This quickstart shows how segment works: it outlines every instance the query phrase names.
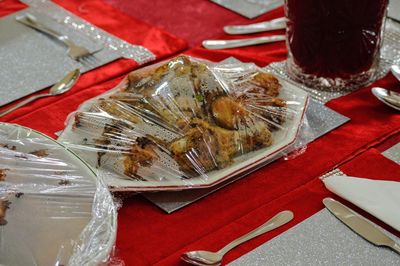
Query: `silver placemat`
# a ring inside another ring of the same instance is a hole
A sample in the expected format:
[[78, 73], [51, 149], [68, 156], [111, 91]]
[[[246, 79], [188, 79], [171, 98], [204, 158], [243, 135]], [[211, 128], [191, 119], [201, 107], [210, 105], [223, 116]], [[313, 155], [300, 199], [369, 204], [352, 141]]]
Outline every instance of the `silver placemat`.
[[[243, 265], [339, 265], [400, 265], [400, 256], [388, 249], [374, 246], [350, 230], [350, 229], [328, 212], [327, 208], [323, 210], [307, 219], [293, 228], [269, 241], [241, 257], [229, 264], [230, 266]], [[386, 157], [400, 164], [400, 142], [382, 153]], [[321, 180], [334, 175], [347, 176], [338, 167], [320, 177]], [[394, 236], [383, 229], [387, 233], [400, 243], [400, 239]]]
[[[380, 61], [377, 73], [373, 79], [370, 83], [371, 84], [375, 81], [384, 77], [389, 71], [391, 66], [395, 64], [400, 65], [400, 24], [390, 19], [387, 19], [385, 29], [383, 42], [381, 50], [381, 54]], [[348, 94], [355, 90], [331, 91], [327, 91], [323, 89], [315, 87], [311, 88], [304, 85], [300, 83], [293, 81], [296, 85], [309, 93], [310, 97], [317, 101], [321, 103], [325, 103], [332, 99], [340, 97]], [[269, 65], [264, 69], [279, 76], [290, 80], [291, 79], [287, 73], [286, 66], [286, 61], [282, 61], [280, 62], [276, 62]]]
[[[323, 210], [312, 216], [306, 220], [229, 264], [231, 266], [237, 266], [241, 265], [252, 266], [277, 265], [281, 266], [286, 265], [292, 266], [297, 265], [301, 266], [308, 265], [350, 265], [371, 266], [382, 265], [391, 266], [400, 265], [400, 256], [390, 249], [374, 246], [356, 234], [350, 229], [331, 214], [327, 209]], [[400, 239], [384, 230], [389, 235], [400, 242]]]
[[252, 19], [263, 14], [272, 10], [284, 4], [284, 0], [210, 0], [213, 2], [218, 4], [239, 14], [250, 19]]
[[[334, 111], [315, 101], [311, 100], [310, 101], [305, 114], [305, 119], [308, 124], [307, 128], [302, 128], [308, 133], [300, 132], [301, 140], [301, 145], [305, 145], [327, 133], [350, 120], [348, 118]], [[242, 177], [230, 179], [220, 184], [210, 188], [179, 191], [173, 192], [165, 192], [147, 193], [141, 194], [154, 204], [162, 209], [167, 213], [171, 213], [184, 207], [216, 191], [237, 180]], [[283, 156], [282, 154], [269, 160], [264, 164], [244, 174], [244, 176], [275, 160]]]
[[[154, 55], [142, 46], [133, 46], [109, 34], [86, 22], [55, 4], [47, 1], [38, 1], [26, 0], [22, 2], [32, 5], [29, 8], [2, 18], [0, 22], [0, 78], [2, 86], [0, 92], [0, 106], [4, 105], [25, 96], [50, 86], [58, 81], [70, 71], [79, 67], [83, 73], [122, 57], [133, 59], [139, 63], [144, 63], [155, 59]], [[16, 21], [15, 17], [24, 13], [30, 13], [36, 16], [48, 26], [67, 36], [79, 45], [86, 47], [91, 51], [98, 50], [99, 46], [104, 48], [95, 54], [90, 60], [86, 60], [81, 63], [74, 60], [68, 56], [66, 47], [48, 36], [22, 24]]]
[[399, 164], [400, 164], [400, 143], [399, 143], [395, 145], [383, 152], [382, 154], [389, 159], [390, 159], [395, 162]]
[[396, 0], [390, 0], [389, 2], [388, 13], [388, 17], [390, 17], [400, 22], [400, 1]]
[[138, 45], [131, 44], [99, 28], [75, 15], [49, 0], [19, 0], [28, 5], [36, 11], [49, 16], [59, 23], [64, 25], [74, 31], [80, 32], [102, 44], [105, 47], [112, 51], [116, 51], [122, 57], [134, 60], [139, 64], [143, 64], [152, 61], [156, 59], [155, 55], [145, 47]]

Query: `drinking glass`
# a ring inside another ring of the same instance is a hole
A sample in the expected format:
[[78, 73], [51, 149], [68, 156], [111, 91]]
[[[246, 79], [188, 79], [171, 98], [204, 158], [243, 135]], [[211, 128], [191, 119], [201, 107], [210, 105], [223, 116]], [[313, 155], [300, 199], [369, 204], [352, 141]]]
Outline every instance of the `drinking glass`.
[[380, 51], [388, 0], [285, 0], [285, 13], [287, 20], [287, 44], [289, 52], [287, 63], [288, 74], [294, 79], [309, 86], [326, 90], [335, 90], [353, 89], [361, 86], [371, 81], [375, 74], [379, 63]]

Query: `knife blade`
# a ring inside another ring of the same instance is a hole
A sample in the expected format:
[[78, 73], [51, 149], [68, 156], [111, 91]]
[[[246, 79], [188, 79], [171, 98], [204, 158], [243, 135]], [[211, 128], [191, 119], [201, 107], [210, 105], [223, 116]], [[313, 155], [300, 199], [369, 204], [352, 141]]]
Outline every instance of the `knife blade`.
[[400, 254], [400, 245], [396, 243], [393, 239], [388, 236], [380, 229], [370, 222], [370, 221], [358, 214], [348, 207], [335, 200], [331, 198], [324, 198], [323, 203], [328, 210], [337, 218], [355, 232], [362, 237], [373, 244], [379, 246], [385, 246], [390, 248]]
[[280, 18], [274, 19], [270, 21], [263, 22], [245, 25], [235, 25], [225, 26], [224, 29], [225, 33], [232, 34], [232, 35], [239, 34], [245, 34], [261, 32], [268, 31], [277, 30], [286, 28], [286, 18], [282, 17]]

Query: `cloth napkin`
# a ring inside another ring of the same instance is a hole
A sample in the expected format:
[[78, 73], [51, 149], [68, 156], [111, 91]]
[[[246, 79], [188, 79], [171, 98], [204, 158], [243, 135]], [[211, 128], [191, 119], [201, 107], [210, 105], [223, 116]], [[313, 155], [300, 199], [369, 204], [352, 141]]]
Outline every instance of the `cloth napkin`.
[[323, 181], [327, 189], [350, 202], [391, 226], [400, 232], [400, 182], [392, 181], [376, 180], [347, 176], [341, 176], [336, 175], [325, 178]]

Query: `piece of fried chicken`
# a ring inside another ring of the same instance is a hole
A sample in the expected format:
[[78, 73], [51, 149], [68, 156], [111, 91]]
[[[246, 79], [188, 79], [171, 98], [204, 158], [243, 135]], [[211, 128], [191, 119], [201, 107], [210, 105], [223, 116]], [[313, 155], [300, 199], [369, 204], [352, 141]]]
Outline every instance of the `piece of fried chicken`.
[[259, 148], [271, 145], [272, 141], [271, 133], [263, 122], [257, 122], [251, 127], [244, 128], [239, 130], [229, 130], [213, 125], [201, 119], [193, 119], [191, 123], [191, 128], [186, 131], [184, 136], [171, 143], [168, 148], [182, 171], [191, 175], [200, 175], [215, 169], [221, 169], [232, 163], [232, 160], [235, 155], [249, 152]]

